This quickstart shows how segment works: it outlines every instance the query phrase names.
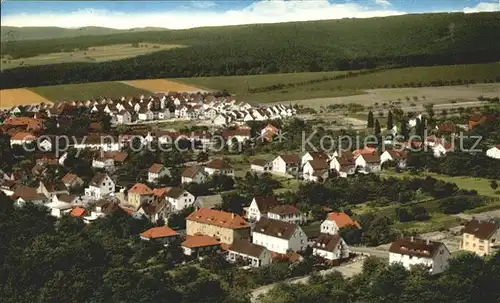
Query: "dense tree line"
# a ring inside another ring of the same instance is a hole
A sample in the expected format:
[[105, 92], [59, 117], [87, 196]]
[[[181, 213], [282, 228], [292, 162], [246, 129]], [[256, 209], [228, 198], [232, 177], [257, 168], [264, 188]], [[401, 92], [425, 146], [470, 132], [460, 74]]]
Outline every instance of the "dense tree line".
[[263, 298], [262, 302], [267, 303], [334, 303], [390, 302], [423, 303], [440, 302], [451, 303], [500, 302], [500, 296], [500, 252], [486, 259], [481, 258], [473, 254], [461, 255], [451, 259], [448, 269], [439, 276], [430, 276], [427, 270], [422, 267], [418, 267], [408, 270], [399, 265], [388, 265], [384, 262], [376, 259], [367, 259], [364, 264], [362, 273], [352, 278], [347, 279], [337, 272], [324, 276], [312, 274], [308, 284], [281, 284], [273, 289]]
[[363, 69], [392, 66], [421, 66], [443, 64], [460, 64], [498, 61], [500, 57], [500, 27], [498, 23], [499, 13], [477, 14], [429, 14], [367, 19], [352, 19], [308, 22], [193, 29], [177, 31], [161, 31], [45, 40], [11, 41], [2, 44], [2, 54], [16, 58], [32, 56], [39, 54], [89, 48], [93, 46], [143, 42], [177, 44], [189, 46], [132, 58], [95, 64], [89, 63], [70, 63], [16, 68], [3, 71], [0, 76], [1, 87], [5, 88], [146, 78], [180, 77], [254, 74]]

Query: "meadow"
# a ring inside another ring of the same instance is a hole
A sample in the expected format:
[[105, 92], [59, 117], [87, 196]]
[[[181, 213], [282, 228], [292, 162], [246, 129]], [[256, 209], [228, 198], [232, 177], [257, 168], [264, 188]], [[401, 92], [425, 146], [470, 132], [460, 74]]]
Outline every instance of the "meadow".
[[94, 83], [73, 84], [52, 86], [45, 86], [30, 88], [30, 90], [43, 97], [54, 102], [60, 101], [73, 100], [81, 101], [99, 97], [118, 98], [125, 96], [131, 96], [150, 95], [151, 91], [144, 90], [119, 82], [96, 82]]
[[7, 56], [1, 58], [1, 69], [4, 70], [15, 67], [44, 65], [75, 62], [94, 63], [129, 58], [154, 52], [159, 51], [183, 47], [182, 45], [155, 44], [149, 43], [139, 43], [135, 44], [121, 44], [91, 47], [83, 50], [77, 49], [70, 51], [63, 51], [45, 54], [40, 54], [32, 57], [13, 59]]

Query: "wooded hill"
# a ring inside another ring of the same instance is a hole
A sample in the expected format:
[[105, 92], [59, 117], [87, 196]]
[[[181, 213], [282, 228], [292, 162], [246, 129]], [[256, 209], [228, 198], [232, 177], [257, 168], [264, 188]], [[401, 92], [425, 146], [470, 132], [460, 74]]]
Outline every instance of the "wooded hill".
[[10, 41], [2, 44], [2, 54], [20, 58], [64, 50], [85, 49], [94, 46], [143, 42], [177, 44], [190, 46], [185, 48], [157, 52], [142, 56], [97, 64], [89, 63], [74, 63], [14, 68], [0, 73], [1, 88], [148, 78], [258, 74], [315, 71], [366, 69], [378, 67], [412, 66], [488, 62], [500, 60], [500, 12], [474, 14], [424, 14], [365, 19], [352, 19], [220, 27], [183, 30], [146, 32], [45, 40]]

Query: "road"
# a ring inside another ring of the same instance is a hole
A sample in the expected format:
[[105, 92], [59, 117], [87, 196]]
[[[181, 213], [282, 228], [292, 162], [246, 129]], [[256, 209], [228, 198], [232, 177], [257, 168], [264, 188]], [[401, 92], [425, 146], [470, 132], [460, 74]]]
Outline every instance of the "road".
[[488, 221], [486, 220], [496, 219], [500, 218], [500, 210], [492, 210], [494, 211], [490, 211], [474, 214], [470, 214], [460, 213], [453, 216], [455, 216], [465, 220], [471, 220], [474, 218], [480, 220]]

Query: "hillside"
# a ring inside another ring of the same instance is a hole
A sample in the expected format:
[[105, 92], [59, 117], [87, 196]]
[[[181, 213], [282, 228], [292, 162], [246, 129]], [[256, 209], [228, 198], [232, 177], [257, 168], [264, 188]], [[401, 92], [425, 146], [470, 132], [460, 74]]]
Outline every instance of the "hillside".
[[241, 75], [369, 69], [377, 67], [401, 67], [491, 62], [500, 60], [500, 12], [475, 14], [424, 14], [365, 19], [352, 19], [220, 27], [106, 35], [59, 39], [15, 41], [2, 43], [2, 54], [20, 58], [70, 49], [85, 49], [94, 46], [143, 42], [183, 45], [188, 47], [157, 52], [133, 58], [101, 63], [73, 63], [14, 68], [0, 73], [0, 84], [3, 88], [102, 81], [156, 78], [232, 75]]
[[74, 37], [86, 36], [105, 35], [122, 33], [166, 30], [162, 28], [155, 28], [151, 27], [145, 28], [136, 28], [128, 30], [123, 30], [101, 27], [86, 27], [70, 29], [69, 28], [53, 27], [21, 27], [1, 26], [1, 41], [24, 40], [31, 40], [50, 39]]

